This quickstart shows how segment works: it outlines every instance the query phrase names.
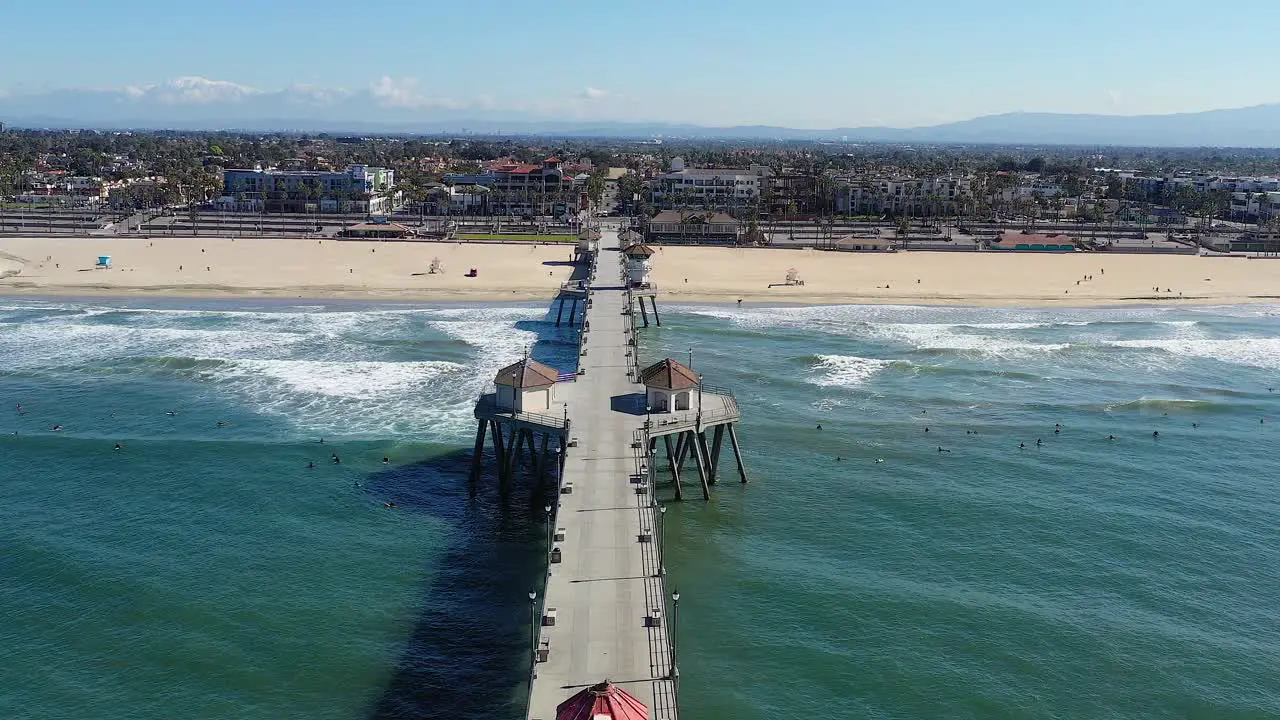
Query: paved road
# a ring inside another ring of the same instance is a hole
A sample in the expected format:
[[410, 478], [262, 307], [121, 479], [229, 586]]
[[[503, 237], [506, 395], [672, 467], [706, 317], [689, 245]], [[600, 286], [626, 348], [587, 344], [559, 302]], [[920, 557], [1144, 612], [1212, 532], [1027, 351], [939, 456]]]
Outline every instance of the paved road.
[[645, 626], [652, 608], [664, 609], [665, 591], [656, 541], [640, 542], [641, 533], [657, 534], [650, 494], [638, 495], [631, 478], [638, 473], [644, 451], [631, 447], [645, 417], [613, 409], [632, 401], [644, 388], [629, 379], [627, 295], [620, 287], [620, 260], [615, 232], [605, 231], [593, 289], [586, 348], [568, 412], [571, 423], [570, 439], [578, 442], [567, 450], [563, 482], [573, 484], [572, 494], [562, 494], [555, 526], [565, 529], [561, 562], [551, 564], [544, 606], [556, 609], [556, 626], [542, 628], [542, 638], [550, 641], [548, 661], [537, 665], [531, 695], [529, 719], [554, 720], [556, 706], [583, 687], [611, 679], [650, 707], [653, 720], [676, 720], [674, 689], [669, 679], [669, 649], [665, 611], [658, 627]]

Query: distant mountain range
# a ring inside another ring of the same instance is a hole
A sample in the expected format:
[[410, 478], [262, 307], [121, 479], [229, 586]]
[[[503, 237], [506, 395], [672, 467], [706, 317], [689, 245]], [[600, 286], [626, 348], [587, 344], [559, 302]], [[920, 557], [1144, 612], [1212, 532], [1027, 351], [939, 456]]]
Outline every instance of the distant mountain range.
[[199, 78], [181, 78], [166, 83], [109, 90], [61, 90], [36, 93], [0, 93], [0, 120], [13, 127], [56, 128], [286, 131], [352, 133], [458, 133], [602, 137], [850, 141], [878, 143], [917, 143], [1164, 146], [1280, 147], [1280, 104], [1176, 114], [1126, 116], [1042, 113], [1008, 113], [937, 125], [911, 128], [853, 127], [818, 130], [763, 126], [712, 127], [659, 122], [553, 121], [507, 111], [473, 107], [421, 97], [410, 89], [385, 82], [359, 92], [300, 86], [274, 91], [260, 91], [233, 83]]

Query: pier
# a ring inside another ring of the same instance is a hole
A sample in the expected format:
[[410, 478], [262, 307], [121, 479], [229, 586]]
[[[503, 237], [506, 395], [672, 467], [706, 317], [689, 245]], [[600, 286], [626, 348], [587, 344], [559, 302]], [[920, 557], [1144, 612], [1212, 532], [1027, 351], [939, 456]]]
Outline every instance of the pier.
[[[482, 454], [489, 436], [495, 452], [500, 483], [510, 483], [523, 454], [529, 458], [535, 476], [556, 476], [557, 500], [549, 508], [547, 571], [545, 587], [530, 592], [531, 668], [527, 720], [555, 720], [560, 703], [607, 680], [646, 706], [651, 720], [678, 719], [678, 605], [664, 567], [661, 516], [655, 485], [659, 442], [677, 501], [684, 498], [681, 470], [687, 458], [696, 468], [704, 500], [717, 480], [724, 440], [733, 450], [740, 482], [747, 480], [735, 429], [740, 413], [731, 391], [707, 386], [693, 369], [667, 358], [644, 368], [638, 357], [635, 292], [620, 248], [597, 248], [588, 256], [582, 284], [564, 288], [557, 301], [583, 304], [577, 373], [560, 373], [526, 358], [498, 372], [495, 392], [481, 397], [474, 412], [478, 423], [471, 482], [483, 478]], [[552, 382], [566, 374], [572, 374], [574, 382]], [[603, 241], [617, 241], [610, 232]]]

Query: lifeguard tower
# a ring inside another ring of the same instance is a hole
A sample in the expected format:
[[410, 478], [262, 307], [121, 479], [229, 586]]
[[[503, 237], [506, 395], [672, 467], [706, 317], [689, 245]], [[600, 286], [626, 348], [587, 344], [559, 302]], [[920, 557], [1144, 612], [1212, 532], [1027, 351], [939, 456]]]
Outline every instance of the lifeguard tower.
[[656, 252], [650, 247], [642, 243], [637, 243], [622, 249], [627, 280], [630, 287], [636, 289], [648, 289], [651, 285], [650, 275], [651, 267], [650, 259]]
[[661, 325], [656, 305], [656, 287], [651, 280], [651, 259], [655, 252], [651, 247], [642, 243], [633, 243], [621, 249], [623, 268], [623, 280], [631, 296], [638, 300], [644, 328], [649, 326], [648, 310], [645, 305], [645, 298], [648, 297], [656, 325]]
[[[709, 486], [717, 483], [720, 464], [720, 453], [726, 429], [735, 458], [741, 482], [746, 483], [747, 478], [735, 429], [741, 415], [731, 390], [706, 386], [700, 375], [687, 366], [671, 358], [666, 358], [641, 370], [640, 379], [646, 390], [646, 432], [650, 440], [650, 452], [656, 460], [657, 440], [662, 439], [677, 499], [683, 499], [681, 469], [686, 457], [692, 457], [698, 470], [704, 500], [709, 498]], [[712, 439], [707, 438], [707, 430], [712, 430]]]
[[583, 229], [580, 233], [575, 248], [575, 256], [574, 261], [590, 263], [594, 255], [599, 251], [600, 231], [592, 227], [588, 227]]
[[478, 422], [470, 479], [473, 493], [482, 470], [482, 457], [487, 434], [492, 435], [492, 443], [497, 461], [500, 488], [506, 489], [523, 459], [528, 459], [534, 472], [540, 480], [546, 476], [553, 458], [550, 448], [555, 440], [555, 457], [563, 458], [568, 428], [565, 403], [556, 397], [555, 386], [561, 375], [555, 369], [527, 357], [499, 370], [494, 377], [495, 392], [482, 395], [476, 405], [474, 415]]

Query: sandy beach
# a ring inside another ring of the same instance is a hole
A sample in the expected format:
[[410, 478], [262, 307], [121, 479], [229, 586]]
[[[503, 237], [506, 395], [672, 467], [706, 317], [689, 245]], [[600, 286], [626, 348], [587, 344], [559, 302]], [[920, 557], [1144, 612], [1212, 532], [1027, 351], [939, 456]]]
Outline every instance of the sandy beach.
[[[570, 247], [553, 245], [372, 242], [304, 239], [154, 238], [0, 238], [0, 293], [31, 295], [356, 298], [437, 301], [548, 300], [570, 273]], [[878, 303], [1016, 306], [1080, 306], [1158, 302], [1210, 305], [1280, 300], [1280, 260], [1087, 253], [1020, 256], [995, 252], [862, 254], [801, 250], [665, 247], [653, 259], [653, 276], [662, 298], [693, 302]], [[112, 255], [111, 270], [92, 269], [98, 255]], [[782, 285], [793, 267], [804, 285]], [[444, 273], [427, 272], [436, 257], [444, 267]], [[478, 278], [464, 276], [469, 268], [478, 270]]]
[[[306, 239], [216, 238], [0, 238], [0, 294], [111, 296], [250, 297], [356, 298], [455, 301], [529, 300], [550, 298], [571, 274], [572, 246], [554, 245], [375, 242]], [[111, 255], [111, 269], [93, 269], [98, 255]], [[437, 257], [444, 272], [428, 272]], [[19, 274], [6, 276], [6, 269], [21, 266]], [[479, 272], [476, 278], [465, 277], [471, 267]]]

